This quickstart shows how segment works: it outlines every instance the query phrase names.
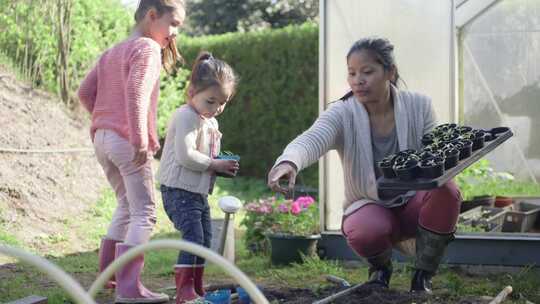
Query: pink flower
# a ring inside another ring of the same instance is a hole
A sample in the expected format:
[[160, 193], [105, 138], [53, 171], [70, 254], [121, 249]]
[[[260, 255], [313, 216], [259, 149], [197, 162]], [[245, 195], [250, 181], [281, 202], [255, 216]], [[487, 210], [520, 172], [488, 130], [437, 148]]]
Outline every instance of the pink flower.
[[258, 205], [259, 204], [253, 203], [249, 203], [244, 206], [244, 207], [247, 211], [251, 211], [253, 212], [257, 211]]
[[297, 201], [296, 201], [291, 204], [291, 213], [294, 215], [298, 215], [302, 210], [302, 208], [299, 202]]
[[315, 202], [315, 200], [310, 196], [301, 196], [300, 198], [299, 196], [295, 202], [298, 202], [302, 208], [307, 208]]
[[263, 205], [259, 207], [257, 211], [262, 214], [268, 214], [272, 213], [272, 207], [268, 205]]
[[285, 204], [281, 204], [278, 206], [278, 210], [283, 213], [288, 213], [289, 211], [288, 206]]

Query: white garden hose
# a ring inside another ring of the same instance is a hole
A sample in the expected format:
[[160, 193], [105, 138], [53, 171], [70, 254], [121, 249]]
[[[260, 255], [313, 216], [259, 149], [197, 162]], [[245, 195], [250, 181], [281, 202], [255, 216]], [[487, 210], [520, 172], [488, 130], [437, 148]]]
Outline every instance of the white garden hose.
[[97, 304], [86, 292], [81, 286], [81, 285], [74, 280], [66, 273], [57, 266], [43, 258], [31, 254], [19, 249], [4, 245], [0, 245], [0, 252], [9, 256], [14, 257], [35, 267], [47, 274], [55, 280], [72, 298], [76, 303], [87, 304]]
[[241, 271], [234, 265], [223, 257], [204, 247], [190, 242], [179, 240], [155, 240], [147, 243], [139, 245], [130, 249], [107, 267], [98, 277], [92, 285], [88, 292], [90, 296], [94, 297], [97, 293], [105, 284], [108, 279], [112, 277], [116, 270], [120, 269], [124, 265], [137, 256], [149, 250], [162, 249], [172, 249], [183, 250], [195, 255], [202, 257], [212, 263], [222, 267], [228, 274], [236, 280], [239, 285], [245, 289], [255, 304], [269, 304], [269, 302], [252, 281]]

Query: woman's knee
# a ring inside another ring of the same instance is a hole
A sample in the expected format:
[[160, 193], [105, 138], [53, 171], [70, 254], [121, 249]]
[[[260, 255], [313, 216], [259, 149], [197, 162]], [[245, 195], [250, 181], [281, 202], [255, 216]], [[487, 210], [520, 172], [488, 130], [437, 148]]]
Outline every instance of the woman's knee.
[[458, 206], [460, 205], [462, 199], [460, 191], [456, 184], [452, 181], [449, 181], [440, 187], [433, 190], [432, 196], [434, 196], [438, 199], [435, 200], [442, 200], [447, 201]]
[[390, 247], [391, 247], [391, 233], [385, 229], [361, 229], [349, 231], [351, 232], [346, 235], [346, 239], [349, 245], [355, 252], [361, 256], [366, 257], [372, 256], [377, 254]]

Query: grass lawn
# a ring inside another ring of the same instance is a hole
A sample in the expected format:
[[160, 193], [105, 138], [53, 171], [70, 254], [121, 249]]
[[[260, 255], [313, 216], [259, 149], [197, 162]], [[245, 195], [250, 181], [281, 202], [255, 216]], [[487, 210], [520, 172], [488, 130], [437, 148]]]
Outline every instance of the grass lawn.
[[[275, 267], [270, 264], [267, 256], [252, 256], [245, 250], [240, 229], [237, 234], [236, 246], [237, 266], [258, 284], [265, 286], [309, 288], [316, 291], [332, 285], [323, 278], [327, 273], [344, 278], [353, 284], [365, 281], [368, 269], [362, 265], [316, 259], [308, 259], [305, 263], [286, 267]], [[536, 268], [527, 267], [511, 271], [488, 275], [472, 273], [461, 268], [442, 266], [439, 274], [433, 279], [437, 297], [450, 303], [467, 297], [494, 296], [507, 285], [512, 285], [514, 289], [513, 297], [504, 303], [540, 303], [540, 271]], [[48, 240], [50, 249], [45, 256], [72, 276], [87, 289], [95, 278], [97, 270], [97, 250], [101, 236], [105, 231], [115, 206], [113, 193], [108, 189], [94, 208], [86, 214], [76, 223], [68, 223], [70, 226], [65, 233], [74, 233], [90, 242], [92, 250], [67, 254], [64, 249], [69, 247], [60, 234], [54, 239]], [[48, 297], [50, 303], [70, 303], [69, 297], [49, 278], [32, 267], [12, 260], [0, 266], [0, 302], [7, 302], [34, 294]], [[170, 293], [174, 292], [169, 289], [173, 284], [172, 267], [177, 255], [176, 250], [162, 250], [146, 254], [146, 263], [143, 281], [152, 289], [163, 289]], [[213, 217], [222, 217], [223, 213], [217, 208], [216, 200], [222, 195], [233, 194], [243, 201], [247, 201], [270, 194], [262, 181], [239, 178], [234, 180], [220, 179], [214, 193], [210, 198]], [[166, 217], [159, 201], [158, 208], [158, 221], [153, 239], [171, 238], [175, 239], [180, 237]], [[390, 288], [404, 291], [409, 289], [412, 264], [397, 264]], [[208, 282], [215, 283], [233, 282], [216, 265], [209, 265], [205, 275]], [[113, 297], [111, 291], [102, 291], [98, 297], [99, 302], [110, 302]], [[241, 212], [236, 219], [236, 226], [241, 221]], [[35, 252], [34, 248], [24, 248]], [[9, 235], [2, 237], [9, 240]], [[15, 245], [17, 240], [11, 240]]]

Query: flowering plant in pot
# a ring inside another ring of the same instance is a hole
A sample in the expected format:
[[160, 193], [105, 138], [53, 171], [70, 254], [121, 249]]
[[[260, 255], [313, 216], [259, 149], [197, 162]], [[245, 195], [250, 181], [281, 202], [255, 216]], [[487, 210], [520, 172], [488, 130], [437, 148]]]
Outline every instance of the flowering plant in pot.
[[275, 197], [268, 197], [249, 202], [243, 206], [245, 213], [245, 215], [240, 224], [246, 228], [246, 231], [243, 238], [248, 250], [252, 253], [263, 253], [267, 251], [268, 245], [265, 234], [271, 223], [271, 219], [270, 215], [274, 210]]
[[301, 236], [305, 236], [306, 237], [319, 234], [319, 214], [318, 207], [313, 197], [309, 196], [301, 196], [294, 200], [276, 199], [273, 206], [273, 212], [269, 214], [271, 224], [267, 231], [270, 234], [275, 234]]
[[283, 198], [271, 197], [251, 202], [245, 205], [246, 214], [241, 224], [246, 227], [245, 241], [249, 249], [253, 252], [265, 252], [270, 249], [272, 263], [279, 264], [287, 264], [291, 262], [302, 262], [301, 255], [313, 255], [316, 251], [316, 242], [320, 238], [319, 211], [318, 206], [314, 198], [310, 196], [301, 196], [294, 200], [288, 200]]

